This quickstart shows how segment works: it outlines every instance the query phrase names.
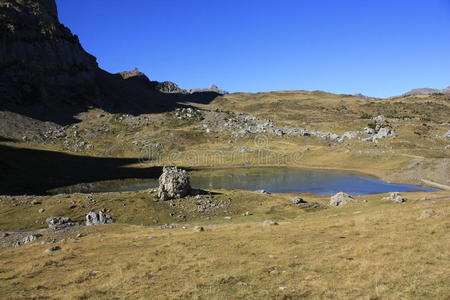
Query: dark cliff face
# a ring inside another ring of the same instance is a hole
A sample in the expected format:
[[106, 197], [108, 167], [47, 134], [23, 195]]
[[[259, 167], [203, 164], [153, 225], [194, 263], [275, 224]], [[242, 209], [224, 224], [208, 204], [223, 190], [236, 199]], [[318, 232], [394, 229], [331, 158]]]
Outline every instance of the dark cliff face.
[[130, 72], [123, 72], [119, 74], [111, 74], [99, 68], [95, 57], [87, 53], [81, 45], [77, 36], [71, 33], [69, 29], [59, 22], [55, 0], [0, 0], [0, 111], [8, 111], [43, 121], [52, 121], [62, 125], [78, 121], [74, 116], [95, 106], [106, 111], [136, 114], [169, 111], [183, 102], [198, 102], [207, 103], [219, 95], [215, 92], [206, 91], [192, 95], [170, 82], [161, 83], [151, 80], [136, 69]]
[[98, 67], [95, 57], [85, 52], [79, 42], [78, 37], [72, 34], [70, 30], [59, 22], [57, 15], [57, 9], [54, 0], [0, 0], [0, 91], [2, 95], [1, 103], [25, 104], [38, 103], [56, 97], [72, 98], [84, 97], [94, 96], [96, 92], [94, 81], [98, 72]]

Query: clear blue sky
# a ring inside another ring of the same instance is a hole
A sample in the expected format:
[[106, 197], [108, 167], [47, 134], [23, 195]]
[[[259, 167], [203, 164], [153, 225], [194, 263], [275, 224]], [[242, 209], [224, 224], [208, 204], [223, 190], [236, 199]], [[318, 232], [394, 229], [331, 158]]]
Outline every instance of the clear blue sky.
[[426, 87], [444, 88], [450, 85], [450, 0], [224, 0], [57, 0], [61, 21], [77, 34], [86, 50], [97, 57], [101, 68], [113, 73], [137, 67], [153, 80], [164, 81], [174, 81], [184, 88], [205, 87], [213, 83], [232, 92], [242, 91], [251, 92], [278, 90], [323, 90], [338, 93], [359, 93], [381, 97], [397, 95], [413, 88]]

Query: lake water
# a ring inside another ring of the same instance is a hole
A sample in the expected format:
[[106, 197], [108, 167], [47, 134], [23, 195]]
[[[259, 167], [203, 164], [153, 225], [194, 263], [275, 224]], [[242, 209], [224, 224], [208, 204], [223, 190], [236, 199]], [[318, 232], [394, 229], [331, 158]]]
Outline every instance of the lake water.
[[[424, 187], [389, 183], [372, 177], [351, 173], [317, 170], [308, 170], [293, 168], [232, 168], [190, 172], [189, 174], [192, 187], [200, 189], [219, 189], [264, 190], [275, 193], [295, 193], [307, 192], [319, 195], [332, 195], [340, 191], [355, 195], [360, 195], [393, 192], [422, 191], [432, 192], [436, 190]], [[54, 193], [69, 193], [80, 192], [84, 193], [97, 192], [117, 192], [142, 190], [157, 187], [157, 179], [125, 179], [121, 180], [107, 181], [83, 184], [60, 188], [52, 191]]]

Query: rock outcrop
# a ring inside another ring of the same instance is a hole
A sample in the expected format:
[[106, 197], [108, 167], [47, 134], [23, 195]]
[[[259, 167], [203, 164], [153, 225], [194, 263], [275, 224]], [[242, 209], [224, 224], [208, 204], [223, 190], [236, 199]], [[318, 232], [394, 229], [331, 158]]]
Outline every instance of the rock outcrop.
[[36, 240], [37, 238], [37, 236], [35, 235], [29, 235], [18, 241], [14, 244], [14, 247], [19, 247], [26, 244], [30, 243]]
[[381, 200], [393, 201], [391, 202], [398, 203], [402, 203], [406, 202], [407, 199], [401, 196], [402, 195], [398, 192], [393, 192], [387, 197], [385, 197]]
[[159, 179], [158, 197], [162, 200], [167, 200], [181, 198], [186, 196], [190, 194], [191, 190], [190, 182], [186, 171], [175, 167], [164, 167], [163, 172]]
[[46, 219], [46, 223], [48, 224], [49, 228], [57, 230], [62, 229], [68, 228], [74, 226], [78, 224], [74, 222], [69, 218], [67, 217], [51, 217]]
[[[173, 83], [152, 81], [136, 68], [132, 71], [111, 74], [99, 68], [95, 57], [84, 50], [77, 36], [59, 21], [55, 0], [0, 0], [0, 95], [0, 111], [15, 113], [41, 121], [49, 121], [61, 125], [65, 125], [80, 121], [73, 117], [92, 108], [99, 108], [112, 113], [121, 113], [140, 114], [148, 112], [162, 112], [173, 110], [180, 101], [197, 101], [208, 102], [224, 92], [213, 85], [210, 89], [183, 90]], [[12, 118], [7, 125], [12, 127], [20, 122]], [[26, 127], [32, 127], [31, 123]]]
[[343, 192], [339, 192], [330, 198], [330, 206], [342, 206], [348, 203], [355, 202], [357, 202], [357, 200], [352, 197], [352, 196], [348, 194]]
[[57, 14], [57, 8], [54, 0], [19, 1], [15, 0], [0, 0], [0, 34], [2, 38], [0, 57], [0, 91], [2, 95], [2, 101], [19, 105], [36, 103], [41, 101], [45, 102], [53, 96], [63, 97], [67, 99], [84, 95], [95, 95], [95, 80], [98, 69], [96, 58], [84, 51], [77, 36], [72, 34], [70, 30], [59, 22]]
[[113, 223], [113, 218], [109, 215], [106, 214], [101, 211], [97, 212], [99, 213], [91, 212], [89, 212], [86, 216], [86, 226], [91, 226], [95, 225], [108, 224]]

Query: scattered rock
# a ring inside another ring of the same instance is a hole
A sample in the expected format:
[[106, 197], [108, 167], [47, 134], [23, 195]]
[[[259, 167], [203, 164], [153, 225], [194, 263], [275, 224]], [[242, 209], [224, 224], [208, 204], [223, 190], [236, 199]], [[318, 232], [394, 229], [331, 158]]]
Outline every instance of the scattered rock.
[[436, 211], [432, 209], [427, 209], [422, 211], [419, 217], [419, 219], [424, 219], [432, 217], [437, 215]]
[[30, 235], [25, 237], [21, 240], [17, 241], [14, 245], [16, 247], [17, 247], [27, 244], [36, 240], [37, 238], [37, 236], [35, 235]]
[[263, 225], [270, 226], [275, 226], [279, 225], [276, 221], [272, 220], [268, 219], [270, 220], [265, 220], [263, 223]]
[[243, 216], [249, 216], [253, 215], [253, 213], [248, 211], [244, 213], [243, 212]]
[[403, 203], [407, 201], [407, 199], [402, 197], [400, 193], [398, 192], [393, 192], [387, 197], [385, 197], [381, 200], [386, 200], [391, 201], [395, 203]]
[[266, 194], [271, 194], [271, 193], [263, 189], [259, 190], [254, 191], [257, 193]]
[[30, 203], [33, 205], [39, 205], [43, 203], [37, 200], [34, 200]]
[[380, 115], [375, 117], [371, 120], [373, 120], [378, 123], [378, 122], [381, 123], [386, 122], [386, 117], [382, 115]]
[[366, 131], [370, 136], [366, 138], [363, 139], [363, 141], [375, 142], [380, 139], [388, 138], [393, 137], [396, 135], [395, 131], [387, 127], [382, 127], [378, 125], [377, 125], [376, 129], [369, 132], [370, 131]]
[[54, 246], [46, 250], [48, 252], [54, 252], [62, 249], [61, 248], [60, 246]]
[[159, 184], [158, 195], [161, 200], [167, 200], [181, 198], [186, 196], [190, 194], [191, 190], [189, 179], [185, 170], [179, 169], [176, 167], [164, 167], [163, 172], [159, 179]]
[[306, 201], [300, 197], [293, 197], [291, 200], [292, 203], [296, 205], [306, 204], [308, 202]]
[[351, 202], [358, 202], [358, 201], [348, 194], [343, 192], [340, 192], [335, 195], [331, 197], [330, 202], [330, 206], [341, 206]]
[[104, 224], [108, 224], [113, 223], [113, 218], [109, 215], [105, 214], [101, 211], [97, 212], [99, 213], [91, 212], [89, 212], [86, 216], [86, 226], [90, 226]]
[[233, 218], [229, 216], [225, 216], [224, 219], [229, 220], [231, 220]]
[[203, 232], [204, 230], [204, 228], [200, 226], [195, 226], [194, 229], [195, 232]]
[[50, 217], [46, 219], [46, 223], [48, 224], [49, 228], [59, 230], [59, 229], [63, 229], [77, 225], [77, 223], [73, 222], [70, 218], [66, 217]]
[[0, 239], [1, 239], [5, 238], [9, 236], [9, 233], [3, 233], [1, 234], [0, 235]]
[[42, 213], [46, 211], [44, 210], [46, 209], [42, 208], [37, 211], [40, 213]]

